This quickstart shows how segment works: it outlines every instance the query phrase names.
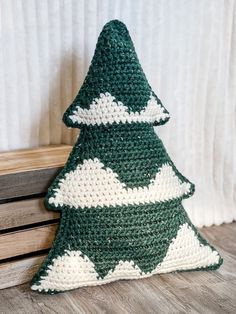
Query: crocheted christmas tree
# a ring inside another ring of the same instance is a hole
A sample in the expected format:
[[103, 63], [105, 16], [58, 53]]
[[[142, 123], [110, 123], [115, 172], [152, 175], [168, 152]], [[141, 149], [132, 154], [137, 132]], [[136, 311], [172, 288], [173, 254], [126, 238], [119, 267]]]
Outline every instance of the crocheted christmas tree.
[[142, 278], [155, 274], [184, 270], [217, 269], [223, 261], [217, 251], [207, 243], [192, 224], [181, 203], [183, 199], [189, 197], [194, 191], [194, 186], [178, 171], [168, 155], [161, 141], [156, 134], [153, 126], [164, 124], [169, 118], [169, 114], [151, 88], [139, 63], [131, 38], [125, 25], [115, 19], [105, 25], [99, 37], [94, 56], [86, 78], [77, 96], [62, 118], [67, 126], [81, 129], [80, 135], [64, 168], [50, 187], [46, 199], [46, 205], [49, 209], [61, 211], [61, 222], [53, 246], [41, 268], [33, 279], [32, 289], [43, 292], [52, 293], [68, 290], [88, 285], [97, 285], [120, 279]]

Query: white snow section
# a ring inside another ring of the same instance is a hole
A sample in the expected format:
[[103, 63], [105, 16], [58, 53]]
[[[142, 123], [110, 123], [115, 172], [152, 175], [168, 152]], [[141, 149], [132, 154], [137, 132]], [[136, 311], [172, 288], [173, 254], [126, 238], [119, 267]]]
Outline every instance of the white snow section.
[[101, 94], [99, 98], [95, 98], [93, 102], [90, 105], [89, 109], [83, 109], [78, 106], [74, 112], [69, 117], [74, 123], [90, 125], [96, 125], [117, 123], [122, 122], [122, 123], [141, 122], [146, 122], [151, 123], [158, 122], [165, 119], [169, 117], [169, 114], [165, 112], [163, 107], [158, 103], [153, 95], [151, 95], [149, 100], [145, 109], [140, 112], [128, 112], [128, 108], [123, 103], [119, 101], [117, 102], [113, 96], [109, 93]]
[[219, 255], [217, 251], [213, 251], [208, 245], [206, 246], [200, 243], [195, 233], [189, 225], [186, 223], [181, 226], [181, 227], [177, 234], [177, 237], [173, 240], [168, 249], [167, 255], [165, 257], [162, 263], [156, 268], [155, 273], [163, 273], [170, 272], [178, 270], [187, 270], [204, 267], [211, 265], [217, 264], [219, 261]]
[[47, 272], [47, 276], [42, 276], [41, 281], [39, 286], [35, 285], [32, 285], [31, 290], [37, 290], [41, 291], [43, 290], [48, 291], [49, 289], [58, 291], [67, 290], [73, 289], [83, 285], [86, 281], [88, 283], [97, 281], [97, 274], [94, 268], [94, 265], [87, 256], [83, 256], [80, 251], [69, 251], [67, 250], [63, 256], [59, 256], [53, 260], [53, 265], [49, 265]]
[[49, 199], [49, 203], [56, 206], [61, 205], [67, 205], [71, 207], [78, 208], [102, 206], [112, 206], [147, 203], [165, 201], [179, 197], [190, 192], [191, 183], [181, 182], [180, 180], [175, 174], [172, 168], [169, 164], [164, 164], [149, 185], [145, 187], [126, 188], [128, 187], [118, 179], [118, 174], [114, 173], [110, 168], [105, 168], [104, 164], [96, 158], [86, 160], [73, 171], [66, 173], [64, 178], [59, 181], [58, 188], [54, 190], [56, 195]]
[[132, 279], [136, 279], [142, 276], [142, 274], [144, 274], [136, 264], [132, 261], [124, 261], [126, 262], [120, 261], [118, 265], [116, 265], [115, 269], [112, 271], [111, 269], [109, 272], [104, 278], [104, 281], [112, 281], [122, 279], [127, 279], [125, 278]]
[[132, 261], [120, 261], [113, 271], [111, 269], [109, 272], [103, 279], [99, 279], [93, 263], [89, 259], [86, 255], [83, 258], [81, 251], [66, 251], [65, 255], [55, 258], [47, 271], [47, 276], [42, 277], [39, 285], [34, 284], [31, 288], [34, 290], [45, 291], [51, 290], [62, 291], [78, 288], [84, 286], [103, 284], [117, 280], [124, 279], [135, 279], [147, 277], [159, 273], [164, 273], [179, 270], [187, 270], [210, 266], [218, 263], [220, 258], [217, 252], [212, 250], [209, 246], [205, 246], [200, 243], [194, 232], [186, 222], [180, 228], [175, 239], [171, 243], [167, 252], [166, 256], [161, 264], [156, 267], [152, 272], [146, 274]]

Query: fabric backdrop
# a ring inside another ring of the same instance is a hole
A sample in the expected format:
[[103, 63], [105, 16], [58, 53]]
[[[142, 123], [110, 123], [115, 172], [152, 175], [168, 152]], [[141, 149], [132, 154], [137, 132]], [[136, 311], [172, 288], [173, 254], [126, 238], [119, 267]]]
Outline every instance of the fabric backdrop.
[[111, 19], [117, 18], [126, 23], [135, 44], [141, 63], [151, 85], [172, 115], [168, 123], [157, 130], [177, 168], [196, 185], [196, 191], [193, 197], [185, 201], [185, 206], [193, 221], [199, 226], [229, 222], [236, 218], [236, 195], [235, 191], [236, 163], [235, 145], [236, 141], [236, 10], [235, 1], [225, 0], [177, 0], [142, 0], [111, 0], [0, 0], [0, 151], [57, 143], [73, 143], [78, 131], [65, 129], [61, 121], [63, 112], [73, 99], [82, 83], [92, 57], [98, 35], [105, 23]]

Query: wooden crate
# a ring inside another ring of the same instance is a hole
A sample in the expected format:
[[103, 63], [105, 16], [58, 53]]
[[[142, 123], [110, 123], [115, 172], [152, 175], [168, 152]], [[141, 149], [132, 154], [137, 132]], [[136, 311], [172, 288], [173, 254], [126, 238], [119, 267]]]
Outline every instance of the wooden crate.
[[51, 245], [54, 238], [60, 216], [58, 212], [53, 212], [45, 209], [43, 200], [48, 187], [57, 174], [63, 167], [71, 150], [71, 146], [65, 145], [52, 145], [35, 149], [14, 151], [4, 153], [0, 153], [0, 289], [18, 285], [29, 281], [37, 270], [44, 259]]

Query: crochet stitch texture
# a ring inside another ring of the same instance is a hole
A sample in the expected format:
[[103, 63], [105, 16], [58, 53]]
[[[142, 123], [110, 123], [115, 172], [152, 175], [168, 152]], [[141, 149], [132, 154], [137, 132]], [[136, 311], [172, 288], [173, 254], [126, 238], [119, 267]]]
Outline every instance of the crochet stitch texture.
[[138, 59], [126, 26], [120, 21], [114, 20], [105, 25], [99, 37], [94, 56], [86, 78], [77, 96], [64, 115], [63, 120], [67, 126], [81, 129], [80, 135], [72, 151], [64, 168], [48, 190], [45, 202], [48, 209], [61, 211], [61, 222], [53, 246], [42, 266], [32, 281], [32, 289], [47, 293], [55, 293], [89, 285], [98, 285], [121, 279], [143, 278], [155, 274], [185, 270], [216, 269], [221, 265], [222, 259], [218, 253], [199, 233], [190, 220], [181, 203], [183, 199], [193, 195], [194, 185], [190, 182], [178, 171], [168, 155], [162, 142], [154, 131], [154, 125], [161, 125], [168, 121], [169, 114], [149, 85]]

